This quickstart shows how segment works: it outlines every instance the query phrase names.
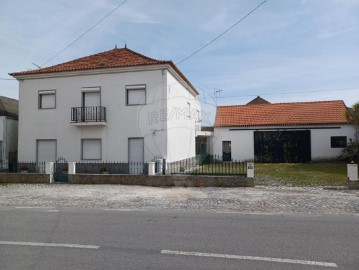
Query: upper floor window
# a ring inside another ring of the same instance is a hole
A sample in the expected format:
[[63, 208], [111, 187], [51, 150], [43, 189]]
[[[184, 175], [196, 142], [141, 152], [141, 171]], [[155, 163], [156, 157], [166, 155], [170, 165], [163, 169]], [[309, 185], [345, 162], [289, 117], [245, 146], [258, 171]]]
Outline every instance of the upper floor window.
[[56, 107], [56, 91], [54, 90], [44, 90], [38, 92], [38, 104], [39, 109], [55, 109]]
[[343, 148], [347, 147], [347, 136], [332, 136], [331, 139], [331, 148]]
[[129, 105], [142, 105], [146, 104], [146, 85], [129, 85], [127, 86], [126, 87], [126, 104]]

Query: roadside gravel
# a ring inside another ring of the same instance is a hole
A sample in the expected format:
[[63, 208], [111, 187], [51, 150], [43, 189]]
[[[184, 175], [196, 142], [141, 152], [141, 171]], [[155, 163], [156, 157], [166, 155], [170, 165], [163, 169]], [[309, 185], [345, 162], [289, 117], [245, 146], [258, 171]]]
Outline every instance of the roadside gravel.
[[168, 188], [161, 188], [137, 186], [107, 185], [77, 185], [55, 184], [51, 185], [41, 184], [10, 184], [8, 185], [0, 185], [0, 207], [44, 207], [59, 208], [63, 207], [76, 208], [99, 208], [122, 209], [172, 209], [195, 210], [213, 210], [222, 212], [227, 211], [251, 213], [325, 214], [359, 215], [359, 191], [349, 190], [344, 187], [329, 188], [315, 187], [289, 187], [257, 186], [253, 188], [182, 188], [178, 187]]

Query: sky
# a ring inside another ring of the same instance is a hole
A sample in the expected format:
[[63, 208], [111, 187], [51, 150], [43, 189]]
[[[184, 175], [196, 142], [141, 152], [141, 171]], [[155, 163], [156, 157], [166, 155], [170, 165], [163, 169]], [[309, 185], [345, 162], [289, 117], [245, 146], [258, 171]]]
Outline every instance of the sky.
[[[273, 103], [285, 102], [331, 100], [343, 100], [349, 107], [359, 100], [359, 0], [269, 0], [252, 14], [204, 49], [177, 66], [200, 92], [199, 98], [204, 108], [225, 105], [245, 104], [258, 95]], [[117, 45], [120, 49], [126, 44], [128, 48], [155, 59], [171, 60], [176, 64], [205, 45], [229, 28], [264, 1], [261, 0], [129, 0], [89, 32], [53, 59], [48, 61], [120, 4], [124, 0], [30, 0], [0, 0], [0, 95], [18, 99], [18, 82], [10, 77], [7, 73], [35, 69], [39, 66], [46, 67], [89, 55], [112, 49]]]

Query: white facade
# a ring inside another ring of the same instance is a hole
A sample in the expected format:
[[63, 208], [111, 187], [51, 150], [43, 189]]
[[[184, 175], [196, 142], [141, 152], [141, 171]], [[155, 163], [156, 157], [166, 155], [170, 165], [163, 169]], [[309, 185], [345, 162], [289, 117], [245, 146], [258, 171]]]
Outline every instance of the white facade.
[[[200, 105], [193, 90], [173, 69], [170, 65], [164, 64], [152, 66], [58, 73], [17, 76], [19, 83], [19, 126], [18, 159], [24, 161], [41, 160], [43, 156], [39, 157], [39, 150], [48, 148], [48, 159], [63, 157], [68, 161], [92, 160], [113, 161], [128, 161], [130, 154], [129, 144], [138, 142], [143, 145], [143, 161], [152, 161], [156, 157], [174, 161], [189, 158], [195, 156], [195, 125], [198, 120], [195, 116], [187, 117], [200, 111]], [[71, 123], [71, 108], [86, 106], [106, 106], [106, 122], [93, 122]], [[186, 112], [182, 117], [182, 112], [191, 108], [192, 113]], [[141, 152], [135, 154], [141, 158]]]
[[0, 116], [0, 161], [4, 163], [5, 165], [8, 160], [10, 151], [11, 152], [15, 152], [17, 151], [18, 129], [18, 122], [17, 120], [10, 117], [4, 116]]
[[231, 151], [232, 159], [241, 161], [250, 160], [250, 161], [254, 160], [254, 131], [280, 131], [303, 130], [310, 130], [311, 146], [311, 160], [313, 161], [331, 159], [336, 158], [341, 152], [343, 148], [335, 148], [331, 147], [331, 137], [340, 136], [346, 136], [348, 142], [351, 140], [355, 141], [355, 127], [351, 125], [328, 125], [326, 126], [320, 125], [316, 126], [276, 126], [270, 127], [266, 126], [262, 127], [242, 127], [238, 128], [232, 127], [214, 127], [214, 135], [212, 139], [212, 155], [223, 156], [222, 141], [231, 141]]

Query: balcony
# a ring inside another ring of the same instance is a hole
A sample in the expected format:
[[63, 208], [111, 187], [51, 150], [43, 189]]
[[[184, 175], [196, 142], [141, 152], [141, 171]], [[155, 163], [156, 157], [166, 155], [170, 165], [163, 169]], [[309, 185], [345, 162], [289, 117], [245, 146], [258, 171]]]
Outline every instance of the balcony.
[[82, 126], [105, 125], [107, 125], [106, 120], [106, 107], [98, 106], [92, 106], [90, 107], [75, 107], [71, 108], [71, 125]]

